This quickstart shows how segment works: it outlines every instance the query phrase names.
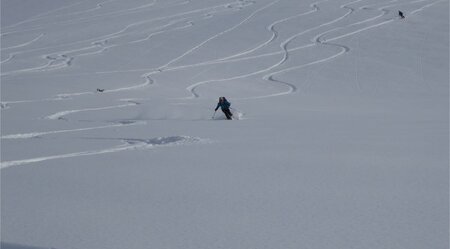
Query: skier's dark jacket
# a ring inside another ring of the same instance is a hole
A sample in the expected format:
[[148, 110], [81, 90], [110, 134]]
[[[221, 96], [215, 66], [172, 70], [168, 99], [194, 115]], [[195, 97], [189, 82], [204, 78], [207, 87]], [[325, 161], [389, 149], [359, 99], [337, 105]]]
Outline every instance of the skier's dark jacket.
[[225, 109], [229, 109], [231, 104], [225, 99], [223, 101], [218, 103], [216, 109], [215, 107], [215, 111], [217, 111], [219, 107], [223, 110]]

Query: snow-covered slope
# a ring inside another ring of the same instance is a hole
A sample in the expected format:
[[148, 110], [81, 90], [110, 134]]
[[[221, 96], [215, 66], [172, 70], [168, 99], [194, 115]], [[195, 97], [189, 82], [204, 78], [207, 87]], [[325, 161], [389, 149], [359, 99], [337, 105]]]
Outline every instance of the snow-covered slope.
[[[445, 0], [239, 0], [235, 1], [209, 0], [79, 0], [1, 0], [1, 248], [78, 248], [82, 249], [163, 248], [309, 248], [313, 249], [372, 248], [448, 249], [449, 168], [449, 2]], [[220, 111], [213, 113], [219, 96], [227, 96], [236, 120], [228, 121]], [[407, 16], [403, 20], [397, 16], [398, 9]]]

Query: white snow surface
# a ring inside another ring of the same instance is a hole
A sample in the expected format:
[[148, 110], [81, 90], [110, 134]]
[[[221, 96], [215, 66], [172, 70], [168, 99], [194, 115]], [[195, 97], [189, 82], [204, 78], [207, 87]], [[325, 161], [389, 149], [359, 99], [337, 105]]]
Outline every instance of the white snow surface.
[[[1, 0], [1, 249], [53, 248], [60, 249], [226, 249], [448, 249], [449, 242], [449, 0], [64, 0]], [[235, 120], [226, 120], [220, 110], [213, 114], [220, 95], [230, 100]], [[404, 11], [405, 19], [398, 18], [398, 10]]]

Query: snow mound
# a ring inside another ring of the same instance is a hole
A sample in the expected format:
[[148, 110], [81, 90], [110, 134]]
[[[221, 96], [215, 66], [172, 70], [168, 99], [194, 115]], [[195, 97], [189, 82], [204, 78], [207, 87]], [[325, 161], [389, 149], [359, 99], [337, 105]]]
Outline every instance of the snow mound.
[[185, 145], [197, 143], [207, 140], [201, 138], [186, 136], [169, 136], [167, 137], [159, 137], [148, 139], [124, 139], [123, 141], [128, 145], [137, 146], [134, 148], [145, 148], [157, 146], [161, 147], [162, 146], [168, 146]]

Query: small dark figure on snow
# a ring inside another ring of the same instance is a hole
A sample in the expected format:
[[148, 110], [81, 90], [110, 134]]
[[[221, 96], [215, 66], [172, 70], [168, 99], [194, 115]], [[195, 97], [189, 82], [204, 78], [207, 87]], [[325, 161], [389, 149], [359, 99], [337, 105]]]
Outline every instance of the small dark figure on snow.
[[104, 92], [104, 89], [101, 89], [97, 88], [97, 92]]
[[230, 106], [231, 104], [227, 101], [225, 97], [221, 97], [220, 96], [219, 101], [215, 109], [215, 111], [217, 111], [219, 107], [220, 107], [223, 112], [228, 120], [231, 120], [233, 115], [230, 110]]
[[405, 17], [402, 11], [398, 11], [398, 14], [401, 19], [404, 19]]

